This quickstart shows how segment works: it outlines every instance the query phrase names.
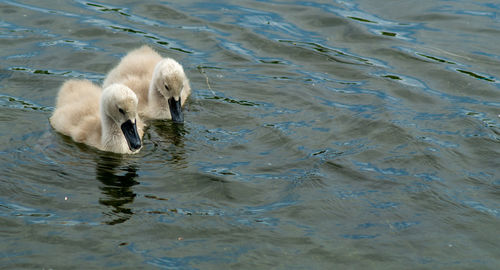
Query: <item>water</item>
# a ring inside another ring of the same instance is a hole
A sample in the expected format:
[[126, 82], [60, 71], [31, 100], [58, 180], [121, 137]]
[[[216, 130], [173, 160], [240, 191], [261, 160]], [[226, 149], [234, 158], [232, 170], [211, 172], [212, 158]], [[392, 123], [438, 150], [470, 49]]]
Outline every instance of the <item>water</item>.
[[[109, 268], [226, 269], [499, 269], [500, 233], [500, 147], [500, 5], [491, 1], [212, 1], [175, 1], [152, 4], [139, 1], [32, 1], [10, 0], [0, 2], [0, 209], [0, 268], [13, 269]], [[86, 78], [98, 83], [126, 52], [145, 43], [183, 63], [194, 90], [188, 103], [183, 127], [164, 121], [151, 122], [140, 154], [128, 157], [101, 152], [74, 142], [52, 130], [48, 122], [59, 86], [70, 78]]]

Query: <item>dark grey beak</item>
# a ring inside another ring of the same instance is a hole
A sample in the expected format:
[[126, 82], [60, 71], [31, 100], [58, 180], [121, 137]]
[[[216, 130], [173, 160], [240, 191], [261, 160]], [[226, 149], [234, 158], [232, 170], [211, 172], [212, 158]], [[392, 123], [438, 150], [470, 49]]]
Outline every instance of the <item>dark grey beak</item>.
[[181, 98], [177, 101], [172, 97], [168, 99], [168, 101], [169, 107], [173, 123], [183, 123], [183, 115], [181, 107]]
[[134, 121], [134, 123], [129, 119], [121, 125], [121, 129], [123, 133], [128, 144], [130, 150], [133, 151], [137, 150], [141, 148], [141, 141], [137, 131], [136, 123]]

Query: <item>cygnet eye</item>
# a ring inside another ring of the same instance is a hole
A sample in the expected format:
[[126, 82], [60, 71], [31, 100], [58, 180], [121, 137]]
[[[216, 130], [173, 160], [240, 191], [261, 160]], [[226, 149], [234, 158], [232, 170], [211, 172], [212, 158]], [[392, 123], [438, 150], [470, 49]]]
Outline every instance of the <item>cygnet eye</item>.
[[171, 91], [170, 90], [168, 86], [168, 85], [165, 84], [165, 88], [167, 91]]
[[124, 115], [125, 113], [123, 109], [119, 108], [119, 112]]

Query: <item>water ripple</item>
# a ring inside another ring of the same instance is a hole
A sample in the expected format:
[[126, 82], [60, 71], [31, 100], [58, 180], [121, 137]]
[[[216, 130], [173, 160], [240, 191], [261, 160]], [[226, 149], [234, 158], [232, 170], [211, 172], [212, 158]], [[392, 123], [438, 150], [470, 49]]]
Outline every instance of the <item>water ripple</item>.
[[[95, 19], [94, 17], [51, 9], [42, 8], [31, 5], [23, 4], [17, 2], [11, 1], [5, 2], [11, 5], [20, 7], [39, 12], [51, 14], [61, 15], [66, 17], [77, 18], [81, 22], [106, 28], [116, 32], [124, 32], [142, 36], [154, 40], [158, 44], [162, 45], [174, 50], [190, 54], [195, 52], [191, 50], [184, 44], [180, 44], [182, 42], [169, 39], [163, 36], [157, 36], [151, 35], [144, 31], [136, 25], [133, 27], [126, 25], [120, 24], [116, 22], [108, 20], [100, 19]], [[134, 16], [135, 21], [147, 22], [149, 21], [140, 20]]]
[[[398, 268], [411, 264], [418, 268], [493, 268], [497, 265], [495, 233], [499, 222], [497, 157], [500, 138], [499, 87], [497, 42], [500, 4], [464, 1], [373, 3], [369, 1], [210, 1], [179, 1], [143, 4], [77, 0], [54, 3], [8, 0], [0, 3], [2, 15], [0, 22], [0, 47], [2, 63], [0, 105], [0, 217], [3, 223], [6, 268], [61, 268], [83, 265], [96, 269], [109, 267], [194, 269], [215, 268], [345, 268]], [[99, 82], [125, 52], [144, 43], [182, 62], [194, 91], [185, 106], [186, 123], [180, 126], [167, 120], [151, 121], [145, 134], [143, 150], [135, 156], [124, 156], [101, 152], [55, 132], [48, 123], [59, 85], [69, 78], [84, 78]], [[68, 259], [60, 263], [52, 254], [63, 254]]]
[[21, 109], [25, 110], [38, 111], [50, 112], [54, 110], [54, 108], [49, 106], [44, 106], [34, 103], [30, 101], [19, 98], [6, 95], [0, 94], [0, 108]]
[[30, 73], [31, 74], [42, 75], [57, 76], [73, 78], [83, 78], [93, 80], [100, 80], [104, 79], [105, 75], [101, 74], [94, 73], [88, 72], [73, 71], [65, 70], [58, 70], [42, 69], [38, 69], [27, 67], [17, 66], [15, 67], [10, 67], [9, 70], [16, 72]]

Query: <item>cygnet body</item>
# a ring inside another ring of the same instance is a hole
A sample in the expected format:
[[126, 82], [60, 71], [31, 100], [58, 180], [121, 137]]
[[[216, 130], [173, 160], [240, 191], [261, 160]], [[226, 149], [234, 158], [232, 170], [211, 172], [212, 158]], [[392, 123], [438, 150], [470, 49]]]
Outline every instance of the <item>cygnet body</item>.
[[191, 90], [188, 80], [181, 65], [173, 59], [169, 58], [164, 58], [151, 48], [145, 45], [128, 53], [115, 68], [110, 71], [103, 83], [103, 88], [114, 83], [120, 83], [126, 85], [135, 92], [139, 100], [139, 114], [143, 117], [149, 119], [171, 119], [175, 122], [179, 123], [183, 123], [183, 116], [182, 107], [190, 94]]
[[137, 153], [142, 146], [141, 139], [143, 135], [143, 123], [139, 117], [137, 111], [138, 99], [134, 92], [124, 85], [118, 84], [113, 84], [107, 87], [103, 90], [98, 86], [87, 80], [69, 80], [63, 84], [59, 91], [56, 103], [56, 108], [53, 114], [50, 118], [50, 123], [55, 130], [70, 137], [75, 141], [89, 145], [103, 151], [125, 154], [130, 154]]

